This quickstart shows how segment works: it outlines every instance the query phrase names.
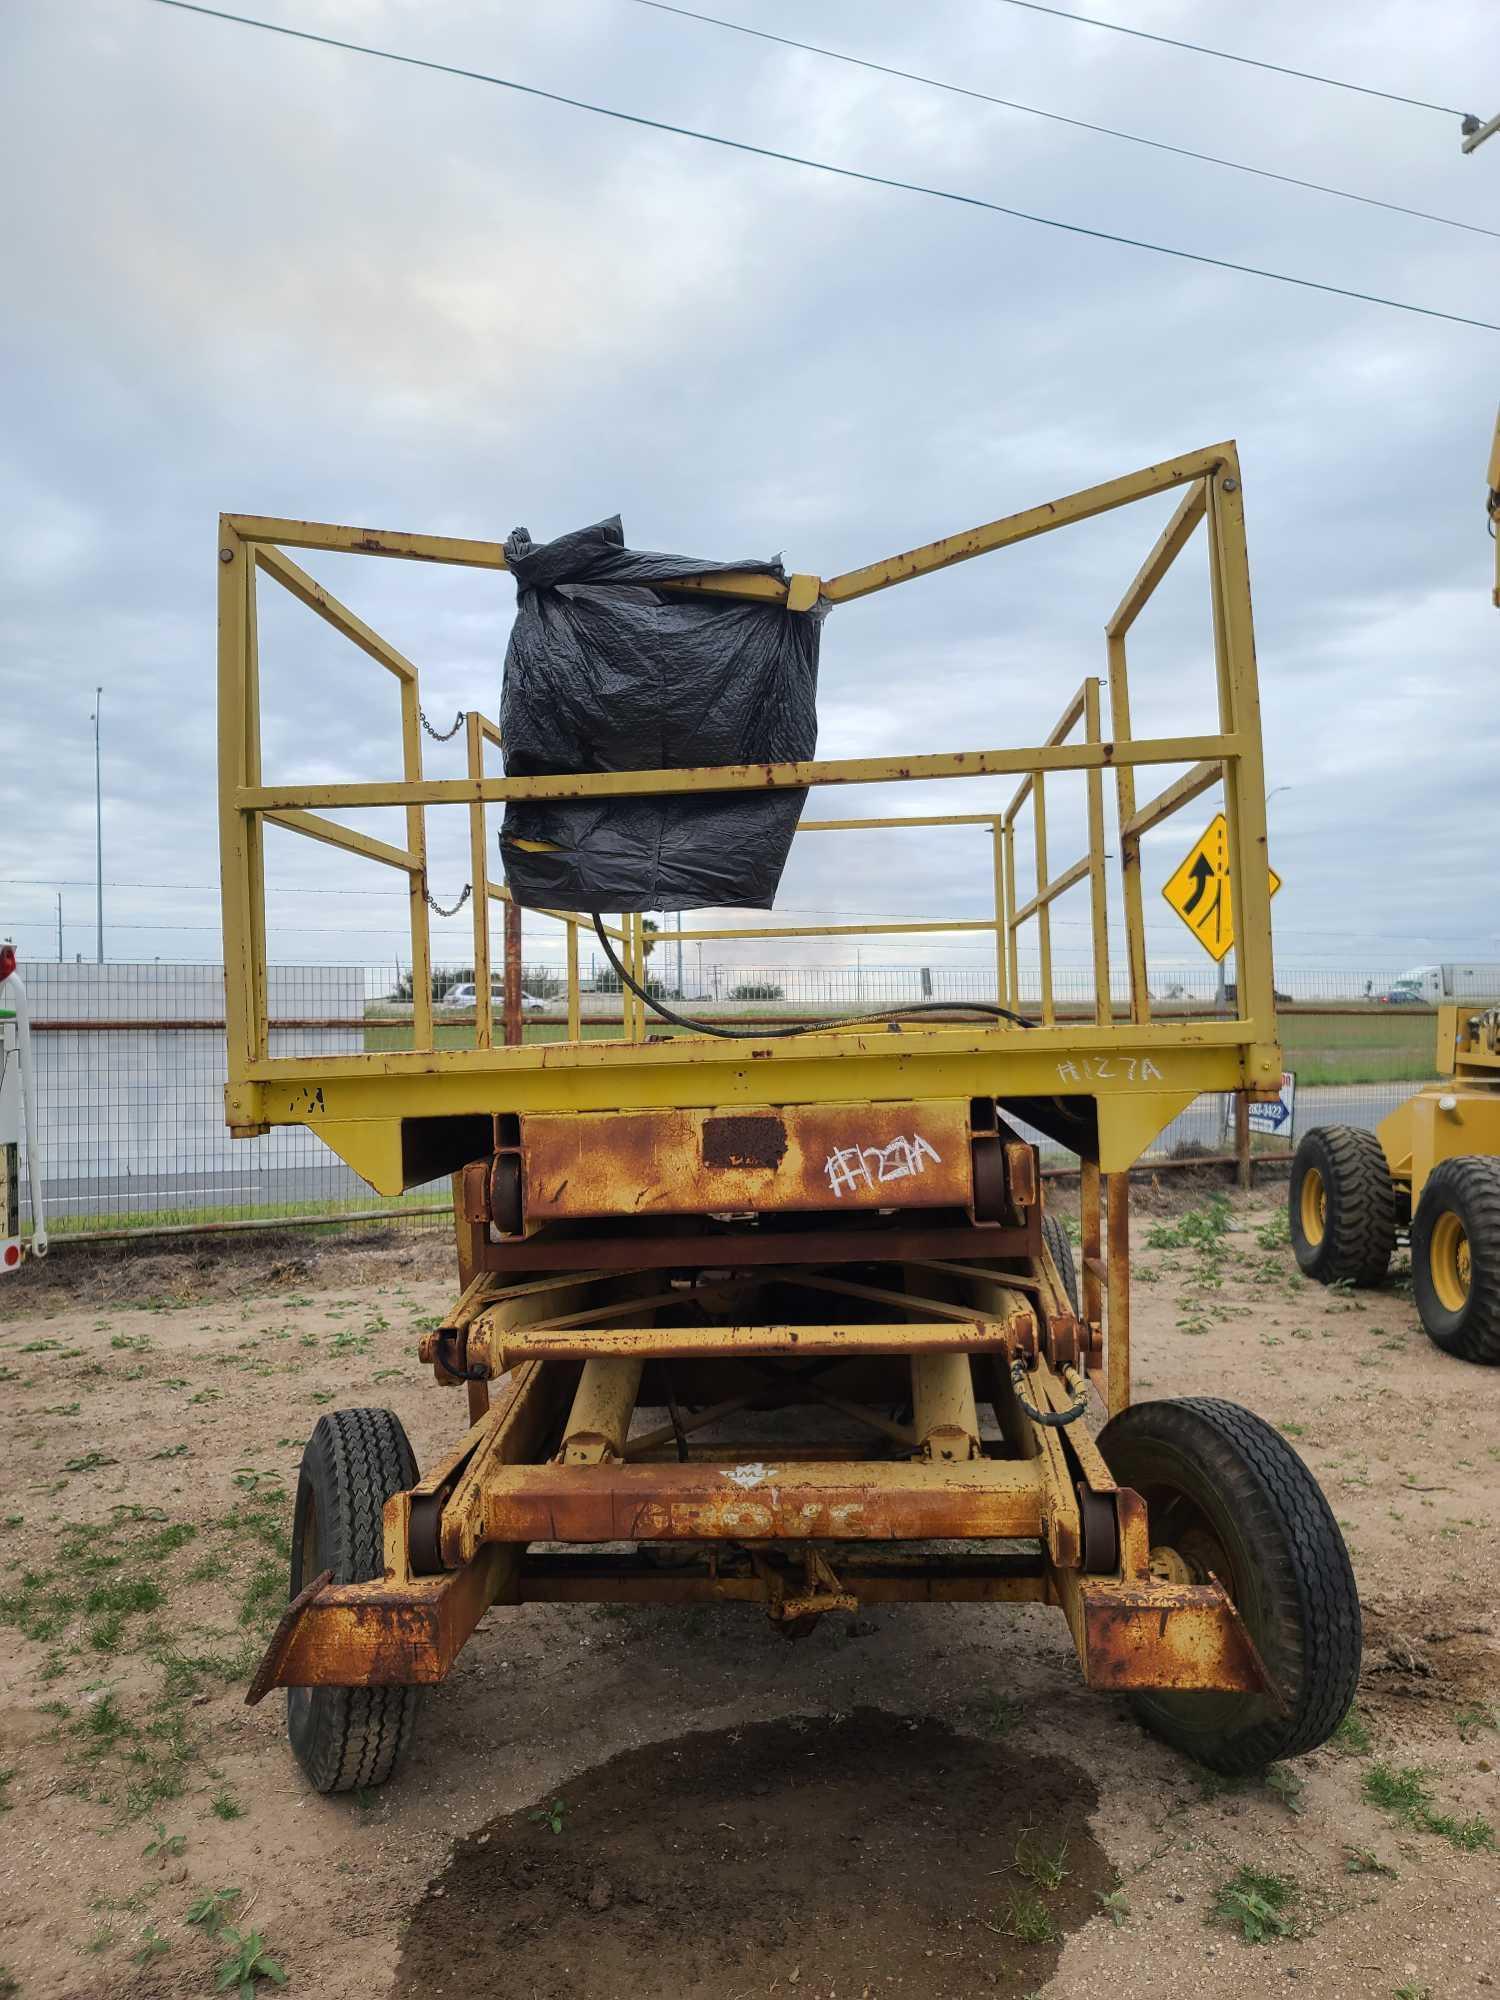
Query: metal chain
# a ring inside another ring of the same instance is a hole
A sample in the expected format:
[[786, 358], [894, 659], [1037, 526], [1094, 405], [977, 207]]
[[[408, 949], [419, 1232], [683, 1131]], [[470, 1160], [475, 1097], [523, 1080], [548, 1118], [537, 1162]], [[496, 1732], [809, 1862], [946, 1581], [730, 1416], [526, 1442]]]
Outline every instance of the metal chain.
[[452, 917], [460, 912], [470, 897], [472, 885], [467, 882], [458, 900], [452, 908], [445, 908], [436, 901], [426, 884], [424, 876], [424, 898], [428, 906], [441, 917]]
[[456, 713], [454, 724], [447, 732], [439, 732], [434, 728], [419, 704], [419, 717], [421, 725], [429, 737], [438, 742], [446, 741], [452, 738], [464, 724], [464, 714], [461, 710]]

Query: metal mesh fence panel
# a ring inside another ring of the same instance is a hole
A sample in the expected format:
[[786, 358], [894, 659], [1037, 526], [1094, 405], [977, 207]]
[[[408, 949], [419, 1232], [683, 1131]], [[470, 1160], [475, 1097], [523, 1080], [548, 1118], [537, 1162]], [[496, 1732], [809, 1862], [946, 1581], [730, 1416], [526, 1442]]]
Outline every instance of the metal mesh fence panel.
[[[251, 1140], [232, 1141], [223, 1122], [225, 1063], [222, 971], [217, 965], [31, 964], [24, 966], [35, 1032], [39, 1117], [49, 1224], [58, 1235], [394, 1215], [428, 1227], [449, 1200], [446, 1180], [393, 1200], [375, 1194], [305, 1128], [285, 1127]], [[1386, 1004], [1392, 975], [1278, 974], [1284, 1061], [1297, 1078], [1293, 1123], [1255, 1143], [1258, 1151], [1281, 1154], [1310, 1125], [1340, 1123], [1373, 1128], [1433, 1071], [1434, 1018], [1430, 1008]], [[683, 1010], [709, 1020], [828, 1018], [919, 1001], [995, 1000], [995, 977], [962, 969], [856, 965], [692, 968], [679, 995]], [[410, 985], [388, 966], [272, 966], [267, 982], [273, 1054], [314, 1057], [411, 1046]], [[1145, 1156], [1148, 1163], [1229, 1152], [1233, 1144], [1233, 1104], [1218, 1096], [1202, 1098], [1170, 1125]], [[434, 974], [438, 1045], [472, 1046], [474, 1007], [465, 967]], [[606, 968], [592, 971], [584, 958], [582, 1016], [586, 1036], [619, 1034], [622, 1005]], [[531, 979], [525, 1023], [527, 1038], [556, 1039], [566, 1033], [562, 997], [543, 973]], [[1212, 969], [1179, 994], [1166, 979], [1152, 997], [1160, 1012], [1193, 1012], [1214, 1006], [1216, 981]], [[1060, 969], [1056, 982], [1060, 1018], [1092, 1008], [1091, 974]], [[1020, 1005], [1035, 1006], [1035, 973], [1022, 970]], [[649, 977], [675, 1005], [680, 999], [653, 965]], [[1043, 1140], [1044, 1159], [1058, 1164], [1070, 1156]]]

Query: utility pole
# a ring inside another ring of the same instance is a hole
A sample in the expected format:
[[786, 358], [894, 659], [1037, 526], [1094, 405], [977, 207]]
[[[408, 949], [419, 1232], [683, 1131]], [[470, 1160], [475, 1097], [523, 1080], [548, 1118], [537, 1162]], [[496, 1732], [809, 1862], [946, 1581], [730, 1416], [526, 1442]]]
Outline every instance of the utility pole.
[[63, 899], [60, 890], [56, 896], [57, 908], [57, 935], [58, 963], [62, 964], [64, 960]]
[[95, 725], [96, 801], [96, 889], [97, 961], [101, 966], [104, 962], [104, 928], [102, 882], [102, 793], [101, 770], [101, 727], [102, 687], [96, 688], [96, 706], [93, 720]]

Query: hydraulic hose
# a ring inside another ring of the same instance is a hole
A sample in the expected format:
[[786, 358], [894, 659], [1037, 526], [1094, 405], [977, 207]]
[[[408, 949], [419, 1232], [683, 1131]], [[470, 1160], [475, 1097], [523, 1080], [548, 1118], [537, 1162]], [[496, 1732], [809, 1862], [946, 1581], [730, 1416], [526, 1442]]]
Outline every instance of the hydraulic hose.
[[625, 986], [663, 1019], [695, 1032], [726, 1039], [787, 1039], [836, 1027], [898, 1021], [904, 1017], [919, 1014], [973, 1014], [1006, 1020], [1026, 1029], [1035, 1025], [1025, 1017], [991, 1002], [916, 1002], [894, 1008], [850, 1016], [835, 1017], [826, 1022], [744, 1028], [726, 1026], [678, 1013], [652, 994], [632, 977], [613, 950], [599, 911], [592, 913], [594, 928], [609, 964]]

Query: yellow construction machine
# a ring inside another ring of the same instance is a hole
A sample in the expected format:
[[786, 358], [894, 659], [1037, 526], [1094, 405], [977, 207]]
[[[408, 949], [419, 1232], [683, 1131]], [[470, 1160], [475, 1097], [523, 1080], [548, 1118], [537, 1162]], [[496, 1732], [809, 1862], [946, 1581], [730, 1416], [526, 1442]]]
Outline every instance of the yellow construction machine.
[[[1344, 1716], [1358, 1677], [1362, 1624], [1347, 1552], [1322, 1492], [1286, 1440], [1253, 1413], [1216, 1398], [1131, 1401], [1128, 1172], [1145, 1148], [1201, 1092], [1277, 1093], [1262, 752], [1239, 460], [1221, 443], [831, 579], [728, 572], [656, 585], [773, 603], [795, 620], [1133, 505], [1167, 502], [1163, 529], [1103, 629], [1107, 673], [1084, 680], [1041, 745], [823, 761], [498, 776], [484, 769], [496, 725], [471, 713], [463, 776], [424, 777], [418, 669], [296, 563], [289, 549], [505, 570], [501, 543], [232, 516], [221, 519], [219, 725], [230, 1126], [238, 1136], [303, 1125], [384, 1194], [454, 1176], [459, 1290], [419, 1358], [467, 1410], [453, 1442], [421, 1474], [394, 1412], [353, 1408], [323, 1415], [305, 1451], [296, 1499], [289, 1603], [248, 1696], [286, 1686], [291, 1743], [314, 1787], [328, 1791], [386, 1780], [409, 1739], [421, 1687], [440, 1681], [486, 1611], [533, 1601], [758, 1605], [789, 1635], [867, 1603], [1049, 1603], [1065, 1615], [1087, 1685], [1130, 1695], [1148, 1726], [1212, 1767], [1241, 1772], [1321, 1744]], [[490, 879], [486, 810], [501, 802], [744, 793], [965, 779], [1014, 780], [1014, 797], [978, 813], [800, 822], [809, 837], [958, 823], [981, 829], [995, 916], [962, 927], [994, 934], [997, 1006], [811, 1022], [800, 1031], [648, 1033], [642, 918], [598, 920], [624, 975], [614, 1030], [590, 1040], [581, 1015], [578, 911], [561, 909], [568, 965], [565, 1039], [524, 1041], [515, 1005], [498, 1046], [491, 1008], [489, 914], [510, 892]], [[263, 841], [274, 825], [394, 870], [409, 886], [414, 978], [409, 1048], [298, 1056], [278, 1049], [267, 1004]], [[261, 771], [257, 582], [285, 589], [393, 676], [400, 694], [402, 777], [293, 784]], [[1222, 786], [1241, 959], [1233, 1014], [1154, 1015], [1143, 916], [1141, 838], [1186, 804]], [[1172, 563], [1202, 529], [1212, 635], [1200, 733], [1140, 738], [1131, 729], [1128, 637]], [[476, 1002], [471, 1046], [434, 1036], [424, 815], [437, 808], [468, 815]], [[1095, 994], [1086, 1011], [1058, 1007], [1052, 974], [1052, 910], [1073, 889], [1089, 914]], [[1044, 1203], [1037, 1132], [1078, 1155], [1081, 1255]], [[1075, 786], [1087, 851], [1060, 870], [1048, 859], [1047, 816]], [[1116, 858], [1130, 999], [1122, 1017], [1110, 1003], [1109, 863]], [[379, 840], [336, 816], [372, 806], [402, 809], [402, 841]], [[1022, 1008], [1022, 934], [1038, 945], [1040, 1004]]]
[[[1389, 1115], [1374, 1132], [1352, 1127], [1311, 1128], [1295, 1152], [1289, 1188], [1289, 1223], [1294, 1252], [1302, 1272], [1324, 1284], [1376, 1285], [1384, 1279], [1401, 1233], [1409, 1238], [1414, 1296], [1423, 1328], [1439, 1348], [1469, 1362], [1500, 1366], [1500, 1004], [1446, 1003], [1437, 1007], [1436, 1068], [1438, 1077]], [[1487, 476], [1487, 511], [1492, 538], [1500, 515], [1500, 423], [1498, 419]], [[1497, 542], [1494, 602], [1500, 608], [1500, 546]]]

